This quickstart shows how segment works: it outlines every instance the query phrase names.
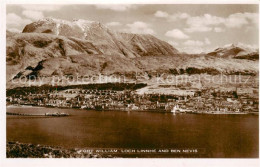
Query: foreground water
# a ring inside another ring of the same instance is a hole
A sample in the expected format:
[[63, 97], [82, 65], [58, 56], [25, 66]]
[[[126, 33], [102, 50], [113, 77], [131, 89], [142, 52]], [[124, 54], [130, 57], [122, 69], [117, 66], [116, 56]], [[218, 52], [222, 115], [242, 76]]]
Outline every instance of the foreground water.
[[[250, 115], [209, 115], [187, 114], [173, 115], [168, 113], [132, 112], [111, 112], [90, 111], [73, 109], [39, 108], [34, 107], [28, 108], [7, 108], [7, 112], [32, 113], [61, 112], [69, 113], [72, 116], [66, 117], [40, 117], [18, 116], [7, 116], [7, 141], [18, 141], [24, 143], [40, 144], [44, 145], [57, 146], [68, 148], [138, 148], [142, 149], [167, 148], [177, 148], [198, 149], [205, 150], [206, 154], [201, 157], [232, 158], [253, 158], [258, 157], [259, 139], [258, 120], [258, 116]], [[150, 155], [147, 157], [174, 157], [174, 155]], [[142, 155], [134, 155], [138, 157], [142, 157]]]

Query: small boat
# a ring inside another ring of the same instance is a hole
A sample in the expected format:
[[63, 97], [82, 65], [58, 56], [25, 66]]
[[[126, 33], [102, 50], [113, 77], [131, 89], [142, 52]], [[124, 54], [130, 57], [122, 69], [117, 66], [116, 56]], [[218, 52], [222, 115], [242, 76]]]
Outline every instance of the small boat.
[[182, 113], [191, 113], [192, 111], [193, 110], [187, 109], [185, 109], [179, 108], [179, 112]]
[[172, 108], [171, 113], [176, 114], [178, 107], [177, 108], [178, 104], [176, 107], [176, 105]]

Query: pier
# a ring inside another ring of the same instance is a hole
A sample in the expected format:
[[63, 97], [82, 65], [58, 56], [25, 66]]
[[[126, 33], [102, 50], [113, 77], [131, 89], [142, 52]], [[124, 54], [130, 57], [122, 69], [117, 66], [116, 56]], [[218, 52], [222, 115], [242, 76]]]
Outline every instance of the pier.
[[63, 113], [52, 113], [38, 114], [34, 114], [20, 113], [7, 112], [6, 114], [9, 115], [24, 116], [49, 116], [58, 117], [69, 116], [69, 114]]

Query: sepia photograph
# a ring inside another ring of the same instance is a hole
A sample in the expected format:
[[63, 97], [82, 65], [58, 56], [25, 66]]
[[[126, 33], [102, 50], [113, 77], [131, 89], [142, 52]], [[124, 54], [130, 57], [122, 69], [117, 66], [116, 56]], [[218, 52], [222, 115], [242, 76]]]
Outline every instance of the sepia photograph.
[[259, 159], [259, 5], [257, 1], [250, 4], [241, 3], [215, 4], [186, 4], [166, 3], [146, 4], [130, 3], [126, 4], [108, 3], [76, 4], [34, 4], [33, 2], [24, 4], [6, 4], [5, 43], [5, 78], [1, 78], [5, 84], [5, 113], [5, 155], [7, 159], [19, 158], [84, 159], [96, 158], [107, 159], [146, 159], [150, 158], [185, 159], [223, 159]]

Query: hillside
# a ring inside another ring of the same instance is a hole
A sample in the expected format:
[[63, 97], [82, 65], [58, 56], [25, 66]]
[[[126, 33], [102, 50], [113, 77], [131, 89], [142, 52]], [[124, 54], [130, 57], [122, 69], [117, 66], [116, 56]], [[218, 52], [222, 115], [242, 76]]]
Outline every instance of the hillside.
[[232, 74], [254, 75], [258, 73], [258, 51], [251, 52], [235, 47], [223, 48], [217, 49], [213, 52], [206, 54], [197, 55], [187, 54], [182, 54], [171, 45], [151, 35], [135, 34], [115, 32], [98, 22], [81, 20], [67, 21], [47, 18], [32, 23], [24, 27], [23, 33], [12, 33], [7, 31], [7, 36], [6, 49], [7, 53], [6, 57], [7, 71], [7, 86], [15, 87], [20, 86], [12, 82], [22, 77], [31, 77], [29, 76], [39, 77], [44, 76], [50, 80], [53, 76], [67, 76], [72, 75], [77, 77], [105, 75], [119, 75], [126, 74], [126, 77], [133, 81], [137, 78], [133, 77], [135, 73], [147, 74], [153, 77], [160, 73], [164, 73], [178, 75], [187, 74], [189, 75], [206, 73], [212, 75], [216, 75], [221, 73]]
[[30, 24], [24, 27], [23, 33], [44, 33], [68, 37], [68, 38], [72, 37], [90, 42], [97, 47], [102, 54], [111, 55], [115, 55], [121, 57], [125, 57], [132, 58], [149, 55], [171, 55], [178, 54], [178, 51], [169, 44], [154, 37], [150, 35], [134, 34], [121, 33], [112, 31], [102, 24], [98, 22], [83, 20], [74, 20], [71, 22], [68, 21], [49, 18], [46, 18]]
[[228, 57], [238, 59], [259, 60], [259, 50], [255, 48], [249, 47], [245, 45], [241, 44], [243, 43], [239, 43], [237, 44], [230, 44], [220, 48], [215, 49], [213, 52], [208, 53], [208, 55], [213, 56], [224, 57]]

